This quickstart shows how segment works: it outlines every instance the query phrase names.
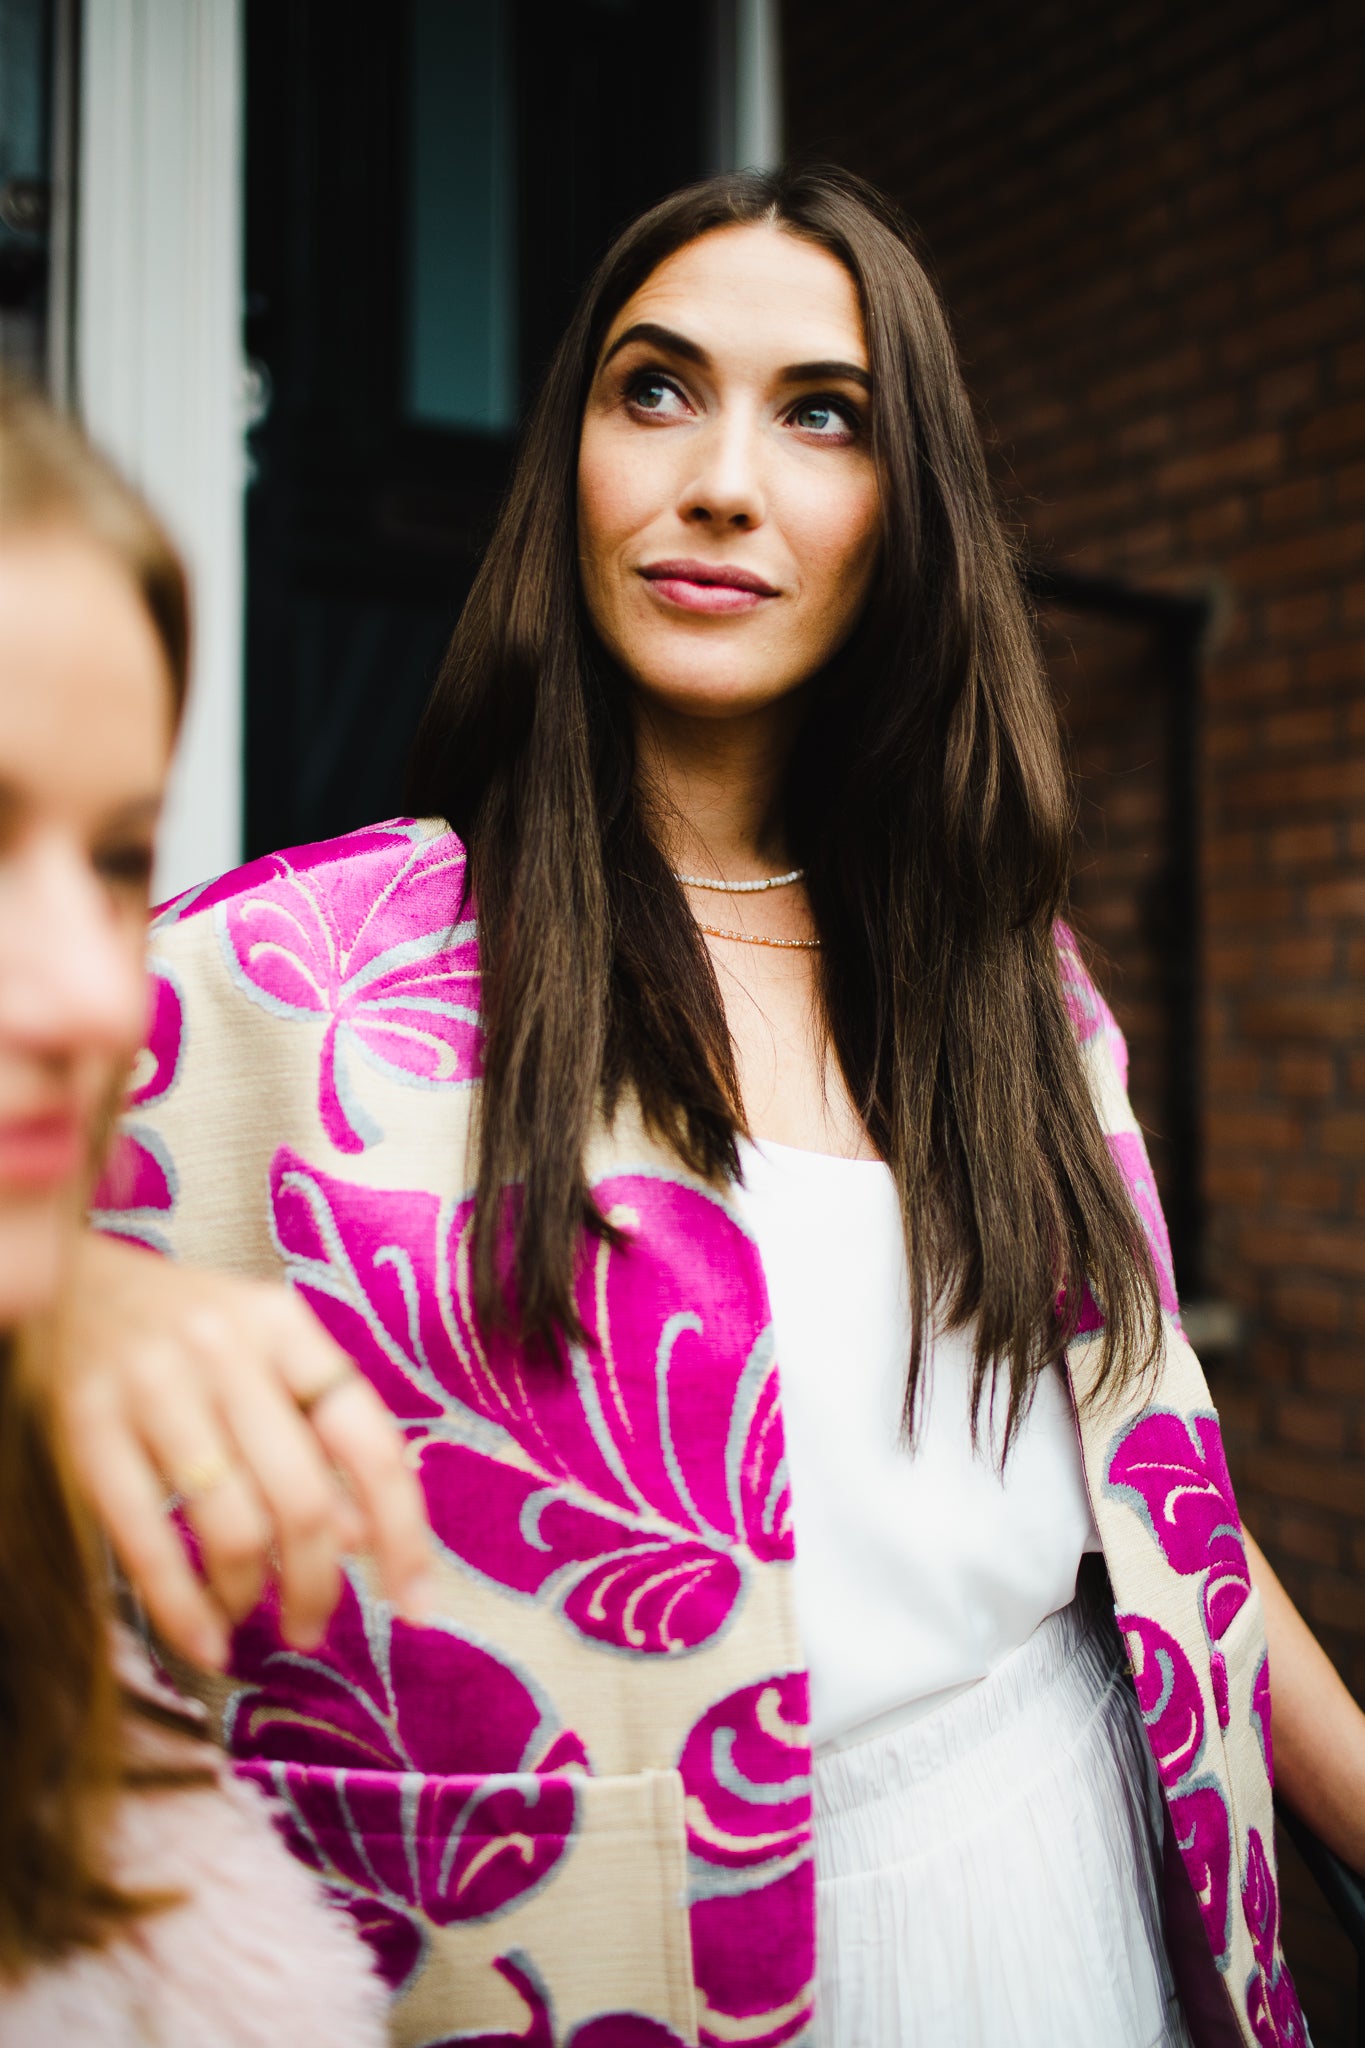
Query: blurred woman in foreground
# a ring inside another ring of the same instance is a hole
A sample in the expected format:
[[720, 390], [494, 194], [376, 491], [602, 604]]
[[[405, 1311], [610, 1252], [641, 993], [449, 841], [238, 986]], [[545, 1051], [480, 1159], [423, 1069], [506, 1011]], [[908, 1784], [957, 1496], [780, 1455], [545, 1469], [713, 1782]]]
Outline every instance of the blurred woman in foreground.
[[355, 1939], [276, 1838], [259, 1795], [236, 1782], [200, 1729], [198, 1712], [164, 1689], [108, 1611], [105, 1568], [71, 1492], [51, 1418], [40, 1321], [57, 1303], [103, 1127], [145, 1027], [144, 931], [156, 819], [187, 677], [188, 623], [184, 576], [168, 542], [139, 501], [75, 435], [35, 403], [0, 390], [0, 1732], [6, 1784], [0, 1806], [0, 2043], [182, 2043], [232, 2048], [290, 2040], [357, 2048], [381, 2038], [377, 1993]]

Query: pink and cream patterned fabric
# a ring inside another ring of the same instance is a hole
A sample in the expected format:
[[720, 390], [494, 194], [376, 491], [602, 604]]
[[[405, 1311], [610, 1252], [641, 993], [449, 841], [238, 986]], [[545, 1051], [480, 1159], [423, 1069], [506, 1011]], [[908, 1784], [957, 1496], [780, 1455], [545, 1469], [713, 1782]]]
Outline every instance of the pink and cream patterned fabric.
[[[577, 1289], [586, 1338], [562, 1372], [479, 1327], [471, 1301], [469, 1128], [481, 1070], [477, 942], [458, 840], [437, 823], [402, 821], [260, 861], [167, 906], [154, 929], [152, 1028], [99, 1204], [102, 1224], [183, 1259], [287, 1277], [366, 1372], [400, 1421], [425, 1487], [438, 1550], [439, 1616], [420, 1629], [395, 1617], [359, 1560], [324, 1645], [309, 1655], [285, 1647], [268, 1604], [237, 1632], [221, 1727], [242, 1773], [277, 1796], [291, 1844], [357, 1916], [391, 1988], [396, 2042], [542, 2048], [785, 2048], [809, 2029], [815, 1977], [808, 1700], [791, 1600], [792, 1525], [767, 1295], [756, 1251], [723, 1191], [698, 1183], [625, 1112], [593, 1137], [589, 1175], [623, 1243], [585, 1248]], [[1091, 1494], [1179, 1853], [1171, 1868], [1203, 1923], [1202, 1979], [1215, 1990], [1209, 2039], [1288, 2047], [1308, 2039], [1277, 1940], [1265, 1637], [1208, 1393], [1179, 1325], [1164, 1224], [1121, 1078], [1122, 1040], [1064, 934], [1062, 975], [1106, 1129], [1154, 1246], [1170, 1323], [1158, 1381], [1119, 1407], [1085, 1403], [1100, 1314], [1091, 1303], [1071, 1359]]]

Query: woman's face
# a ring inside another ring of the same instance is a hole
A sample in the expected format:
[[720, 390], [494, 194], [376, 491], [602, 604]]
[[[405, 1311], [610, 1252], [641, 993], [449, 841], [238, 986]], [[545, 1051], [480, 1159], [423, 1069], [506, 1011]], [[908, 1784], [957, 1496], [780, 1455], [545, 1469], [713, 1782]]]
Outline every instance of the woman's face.
[[589, 615], [607, 648], [652, 701], [680, 713], [721, 719], [774, 705], [821, 668], [848, 636], [864, 605], [877, 554], [880, 503], [868, 429], [868, 360], [857, 293], [846, 268], [827, 251], [777, 228], [745, 225], [711, 232], [665, 259], [621, 310], [609, 329], [585, 411], [578, 471], [579, 561]]
[[0, 538], [0, 1323], [7, 1324], [51, 1302], [80, 1209], [99, 1123], [145, 1025], [144, 939], [154, 831], [171, 742], [170, 687], [161, 647], [138, 595], [121, 567], [84, 537], [54, 529]]

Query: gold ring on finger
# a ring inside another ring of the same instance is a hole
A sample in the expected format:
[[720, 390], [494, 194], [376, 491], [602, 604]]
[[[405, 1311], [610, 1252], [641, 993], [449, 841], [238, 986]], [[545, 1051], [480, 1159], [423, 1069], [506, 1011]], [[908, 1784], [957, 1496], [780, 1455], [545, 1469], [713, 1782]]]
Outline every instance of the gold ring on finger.
[[348, 1362], [337, 1367], [316, 1386], [294, 1395], [295, 1404], [304, 1417], [310, 1417], [323, 1400], [342, 1385], [349, 1384], [354, 1376], [354, 1369]]
[[234, 1475], [234, 1465], [225, 1452], [211, 1452], [189, 1462], [170, 1475], [177, 1495], [183, 1503], [189, 1504], [213, 1491]]

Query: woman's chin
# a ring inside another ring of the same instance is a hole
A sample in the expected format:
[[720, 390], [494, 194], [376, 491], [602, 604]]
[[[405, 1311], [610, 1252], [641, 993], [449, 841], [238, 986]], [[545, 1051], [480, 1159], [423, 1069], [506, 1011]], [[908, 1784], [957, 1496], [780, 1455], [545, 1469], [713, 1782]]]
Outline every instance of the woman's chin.
[[774, 681], [770, 670], [753, 676], [737, 664], [695, 660], [661, 668], [654, 667], [634, 673], [635, 688], [645, 705], [672, 716], [714, 721], [749, 717], [775, 711], [800, 688], [800, 679]]

